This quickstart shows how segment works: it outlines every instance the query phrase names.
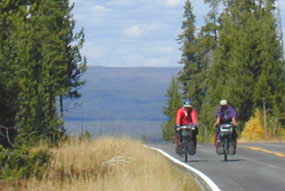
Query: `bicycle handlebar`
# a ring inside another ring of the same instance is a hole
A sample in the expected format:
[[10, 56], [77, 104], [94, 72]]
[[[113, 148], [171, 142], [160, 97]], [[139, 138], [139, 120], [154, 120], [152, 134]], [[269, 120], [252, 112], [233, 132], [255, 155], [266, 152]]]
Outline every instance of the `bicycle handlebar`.
[[176, 130], [178, 131], [182, 129], [185, 130], [186, 129], [190, 129], [194, 130], [195, 128], [195, 126], [193, 125], [182, 125], [184, 126], [177, 127]]

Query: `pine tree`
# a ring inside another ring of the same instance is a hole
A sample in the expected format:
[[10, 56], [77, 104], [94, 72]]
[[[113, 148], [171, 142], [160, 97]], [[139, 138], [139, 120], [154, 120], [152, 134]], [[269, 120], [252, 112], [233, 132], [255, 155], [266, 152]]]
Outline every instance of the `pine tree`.
[[202, 31], [207, 32], [208, 32], [208, 35], [213, 36], [215, 42], [216, 41], [218, 40], [218, 31], [217, 33], [218, 28], [217, 23], [218, 25], [218, 20], [219, 12], [218, 14], [219, 3], [222, 1], [220, 0], [204, 0], [204, 2], [209, 4], [211, 9], [210, 10], [208, 14], [207, 13], [206, 25], [202, 27]]
[[[73, 6], [69, 6], [69, 0], [41, 0], [37, 1], [31, 0], [8, 0], [0, 3], [0, 67], [1, 71], [0, 76], [0, 104], [1, 108], [0, 117], [0, 125], [10, 127], [17, 126], [18, 130], [18, 134], [17, 141], [21, 143], [33, 143], [37, 140], [41, 139], [45, 139], [50, 142], [54, 142], [64, 133], [63, 122], [58, 118], [56, 98], [65, 96], [75, 98], [81, 97], [78, 90], [84, 83], [80, 78], [82, 74], [86, 69], [86, 59], [82, 57], [79, 51], [83, 44], [84, 40], [84, 35], [83, 30], [76, 34], [73, 33], [75, 22], [71, 14]], [[15, 138], [16, 132], [9, 132], [11, 141]], [[1, 139], [1, 144], [5, 146], [9, 146], [6, 139]]]
[[174, 77], [173, 76], [166, 95], [167, 99], [166, 107], [165, 105], [163, 109], [164, 116], [165, 114], [168, 118], [168, 121], [162, 124], [162, 136], [164, 140], [174, 140], [175, 134], [175, 127], [176, 113], [180, 106], [181, 108], [182, 104], [182, 101], [181, 96], [179, 92], [179, 84], [178, 80]]
[[69, 0], [62, 0], [62, 8], [64, 11], [65, 15], [63, 23], [65, 23], [64, 28], [66, 33], [64, 38], [66, 47], [65, 46], [66, 55], [67, 53], [66, 72], [67, 76], [65, 76], [65, 80], [63, 84], [65, 89], [64, 93], [59, 93], [60, 107], [60, 113], [62, 120], [64, 115], [64, 105], [63, 100], [66, 99], [80, 98], [82, 96], [79, 92], [80, 87], [84, 85], [85, 81], [81, 80], [82, 75], [87, 69], [86, 65], [87, 61], [86, 58], [81, 56], [80, 50], [83, 46], [84, 40], [84, 33], [82, 28], [78, 33], [74, 34], [73, 35], [73, 31], [75, 26], [75, 21], [72, 17], [71, 12], [75, 4], [69, 7]]
[[[264, 5], [258, 10], [259, 20], [258, 20], [260, 28], [262, 35], [260, 35], [261, 42], [259, 46], [261, 47], [262, 51], [259, 58], [259, 62], [261, 63], [261, 71], [260, 75], [257, 80], [256, 88], [253, 95], [254, 95], [255, 106], [258, 108], [261, 108], [263, 104], [267, 103], [267, 109], [271, 110], [270, 115], [274, 115], [276, 124], [272, 124], [275, 126], [278, 126], [278, 122], [281, 118], [285, 118], [284, 108], [285, 104], [282, 93], [285, 85], [284, 77], [285, 71], [284, 65], [283, 58], [282, 40], [278, 34], [278, 21], [274, 14], [275, 10], [276, 12], [275, 1], [268, 1], [270, 0], [264, 2]], [[267, 126], [264, 127], [268, 130]], [[269, 132], [267, 130], [266, 134]]]
[[71, 17], [71, 8], [66, 0], [59, 1], [39, 0], [41, 1], [31, 2], [21, 6], [19, 14], [25, 15], [16, 21], [17, 41], [15, 44], [18, 58], [14, 64], [17, 68], [15, 75], [18, 80], [19, 92], [17, 102], [18, 111], [17, 112], [16, 120], [19, 131], [18, 141], [22, 143], [27, 143], [41, 139], [46, 139], [51, 143], [57, 140], [64, 132], [62, 121], [58, 121], [57, 107], [56, 100], [57, 96], [65, 95], [69, 92], [74, 91], [74, 87], [76, 88], [83, 84], [80, 80], [81, 72], [84, 72], [86, 62], [81, 57], [79, 50], [82, 46], [84, 40], [82, 31], [78, 34], [73, 35], [74, 21]]
[[[21, 6], [27, 2], [25, 1], [6, 0], [8, 1], [1, 1], [0, 4], [0, 61], [0, 111], [0, 125], [3, 127], [15, 127], [16, 123], [15, 118], [17, 111], [17, 103], [15, 98], [18, 97], [19, 88], [18, 85], [18, 81], [15, 77], [15, 72], [17, 68], [14, 63], [15, 63], [18, 57], [16, 49], [15, 42], [17, 42], [15, 21], [17, 20], [22, 16], [18, 13]], [[9, 129], [9, 137], [7, 137], [5, 129], [1, 128], [1, 136], [0, 143], [6, 147], [11, 147], [11, 145], [7, 139], [13, 141], [16, 134], [15, 129]]]
[[178, 37], [178, 42], [182, 45], [180, 49], [182, 52], [182, 57], [179, 63], [184, 65], [183, 69], [179, 75], [179, 80], [183, 86], [183, 93], [184, 97], [192, 99], [194, 107], [195, 107], [199, 110], [201, 106], [203, 99], [205, 95], [205, 83], [201, 83], [201, 81], [205, 80], [205, 75], [204, 71], [207, 66], [206, 62], [202, 61], [203, 55], [199, 53], [199, 49], [197, 37], [195, 35], [196, 28], [195, 27], [195, 17], [193, 14], [193, 8], [190, 1], [187, 0], [184, 7], [184, 16], [185, 20], [182, 23], [182, 28], [183, 32]]

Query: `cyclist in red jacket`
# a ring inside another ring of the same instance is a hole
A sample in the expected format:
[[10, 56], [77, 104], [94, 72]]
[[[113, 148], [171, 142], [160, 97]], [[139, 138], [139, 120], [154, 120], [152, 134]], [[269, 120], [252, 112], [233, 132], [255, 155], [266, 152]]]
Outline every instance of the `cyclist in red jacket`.
[[[187, 99], [185, 100], [182, 108], [178, 109], [176, 116], [176, 128], [177, 128], [183, 125], [187, 125], [191, 124], [195, 126], [194, 141], [195, 149], [197, 144], [196, 136], [198, 133], [198, 116], [197, 112], [193, 107], [192, 109], [191, 100]], [[176, 151], [179, 155], [179, 148], [180, 144], [182, 141], [181, 131], [178, 131], [176, 130], [175, 142], [176, 146]]]

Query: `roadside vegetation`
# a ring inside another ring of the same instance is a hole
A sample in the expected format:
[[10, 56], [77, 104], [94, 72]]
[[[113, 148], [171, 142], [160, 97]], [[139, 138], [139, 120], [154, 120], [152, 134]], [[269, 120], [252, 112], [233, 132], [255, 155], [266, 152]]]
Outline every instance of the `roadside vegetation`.
[[66, 190], [73, 191], [89, 191], [93, 190], [108, 191], [112, 190], [121, 191], [143, 191], [147, 190], [152, 191], [181, 191], [192, 190], [190, 191], [200, 190], [200, 188], [196, 183], [193, 178], [177, 169], [170, 163], [162, 155], [143, 146], [142, 142], [136, 141], [126, 137], [119, 138], [103, 137], [93, 141], [86, 139], [81, 140], [77, 139], [68, 140], [60, 144], [58, 148], [48, 148], [45, 146], [34, 147], [32, 152], [38, 152], [38, 150], [46, 150], [52, 155], [48, 164], [40, 176], [35, 174], [26, 179], [13, 179], [7, 180], [5, 184], [2, 184], [2, 189], [6, 191], [16, 190], [27, 191], [37, 191], [41, 190], [58, 191], [62, 191]]
[[192, 99], [192, 104], [199, 112], [199, 141], [212, 142], [213, 138], [215, 117], [215, 112], [218, 108], [221, 99], [226, 99], [230, 105], [234, 107], [238, 114], [239, 133], [243, 139], [251, 141], [275, 139], [284, 139], [285, 123], [285, 67], [280, 11], [276, 1], [240, 0], [231, 1], [227, 0], [204, 0], [210, 7], [204, 26], [196, 27], [196, 19], [193, 13], [192, 1], [186, 0], [184, 8], [184, 13], [181, 27], [182, 31], [178, 36], [178, 41], [180, 45], [181, 55], [180, 63], [184, 67], [170, 84], [166, 94], [167, 100], [164, 109], [164, 114], [170, 119], [162, 125], [164, 140], [170, 140], [174, 138], [174, 122], [176, 109], [182, 106], [181, 99]]
[[252, 141], [285, 141], [285, 129], [275, 125], [274, 120], [272, 117], [265, 121], [264, 118], [263, 114], [258, 110], [257, 110], [254, 115], [255, 116], [251, 117], [249, 121], [245, 123], [245, 127], [240, 136], [240, 140], [238, 140], [242, 142], [247, 141], [245, 142]]

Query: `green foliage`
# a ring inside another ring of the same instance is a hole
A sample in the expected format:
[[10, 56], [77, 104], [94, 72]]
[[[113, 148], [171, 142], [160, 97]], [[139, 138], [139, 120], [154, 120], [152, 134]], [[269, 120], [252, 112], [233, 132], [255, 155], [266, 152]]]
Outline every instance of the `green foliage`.
[[179, 85], [178, 80], [174, 77], [172, 77], [172, 79], [166, 95], [167, 99], [167, 105], [163, 108], [163, 112], [169, 119], [168, 121], [162, 124], [162, 136], [164, 140], [174, 140], [175, 130], [175, 124], [176, 114], [177, 110], [181, 107], [183, 103], [182, 102], [181, 96], [179, 92]]
[[[183, 97], [191, 97], [194, 102], [194, 106], [199, 110], [200, 130], [206, 141], [214, 131], [212, 125], [215, 120], [215, 112], [221, 99], [227, 99], [232, 106], [237, 109], [239, 123], [244, 124], [252, 116], [256, 108], [262, 108], [265, 103], [268, 116], [273, 116], [274, 125], [274, 131], [276, 134], [278, 124], [282, 124], [285, 118], [285, 114], [284, 110], [285, 106], [284, 90], [285, 84], [285, 72], [283, 54], [281, 44], [282, 40], [278, 34], [276, 15], [275, 1], [262, 1], [240, 0], [233, 1], [205, 0], [205, 3], [209, 3], [211, 8], [206, 20], [206, 25], [202, 27], [200, 32], [196, 37], [194, 24], [195, 18], [192, 12], [191, 2], [186, 1], [184, 15], [185, 20], [182, 24], [183, 34], [180, 35], [178, 40], [181, 45], [182, 57], [180, 63], [184, 64], [184, 67], [180, 74], [179, 79], [183, 86]], [[222, 1], [223, 10], [219, 15], [217, 9]]]
[[[73, 7], [69, 5], [69, 0], [52, 1], [48, 0], [40, 0], [38, 1], [23, 1], [19, 2], [10, 1], [0, 2], [0, 67], [1, 71], [0, 78], [0, 105], [3, 110], [0, 114], [0, 124], [9, 127], [17, 125], [18, 131], [18, 136], [16, 142], [20, 144], [29, 144], [43, 139], [52, 144], [56, 143], [64, 133], [63, 121], [58, 119], [56, 98], [60, 96], [65, 96], [78, 98], [80, 95], [77, 89], [85, 83], [79, 79], [86, 68], [86, 60], [80, 56], [79, 50], [82, 46], [84, 41], [84, 34], [82, 30], [76, 34], [73, 33], [75, 22], [72, 18], [71, 11]], [[10, 139], [14, 140], [16, 133], [10, 133]], [[4, 141], [0, 144], [6, 145]]]
[[[261, 108], [264, 100], [268, 103], [268, 107], [273, 108], [273, 99], [280, 96], [282, 90], [281, 86], [284, 86], [284, 81], [281, 80], [284, 75], [284, 68], [281, 61], [282, 50], [280, 44], [276, 31], [276, 21], [273, 14], [273, 4], [268, 2], [263, 5], [253, 4], [248, 1], [239, 0], [234, 5], [227, 1], [225, 5], [228, 9], [219, 17], [220, 26], [218, 31], [219, 33], [218, 45], [214, 54], [214, 64], [210, 67], [209, 86], [209, 106], [215, 108], [219, 100], [223, 98], [228, 100], [237, 110], [239, 114], [239, 120], [243, 123], [248, 120], [251, 115], [253, 115], [254, 108]], [[279, 108], [284, 107], [284, 102], [277, 107]]]
[[163, 113], [171, 119], [172, 119], [176, 116], [176, 112], [178, 108], [182, 106], [183, 103], [181, 97], [179, 90], [179, 84], [176, 78], [174, 77], [173, 76], [169, 87], [167, 91], [166, 98], [167, 96], [167, 104], [163, 109]]
[[184, 13], [184, 17], [185, 19], [182, 24], [183, 33], [179, 35], [178, 41], [183, 45], [180, 49], [182, 52], [182, 57], [180, 63], [184, 65], [183, 70], [180, 72], [179, 79], [183, 86], [183, 97], [192, 99], [194, 107], [198, 110], [200, 110], [203, 104], [205, 98], [207, 94], [208, 80], [208, 67], [211, 62], [211, 56], [214, 49], [216, 45], [216, 23], [214, 16], [209, 16], [211, 20], [214, 20], [213, 23], [209, 23], [204, 27], [202, 29], [197, 38], [196, 36], [195, 17], [192, 11], [193, 9], [190, 1], [186, 1]]
[[83, 132], [79, 135], [79, 140], [90, 140], [91, 138], [91, 134], [88, 130]]
[[34, 177], [41, 178], [45, 171], [49, 163], [49, 161], [51, 157], [50, 153], [44, 150], [40, 150], [35, 152], [30, 153], [24, 149], [16, 149], [12, 150], [4, 149], [2, 147], [0, 154], [0, 174], [1, 174], [0, 178], [3, 179], [9, 180], [14, 179], [23, 179], [28, 178], [32, 176]]
[[203, 65], [201, 62], [197, 53], [198, 52], [197, 39], [195, 35], [196, 28], [195, 27], [195, 17], [193, 13], [193, 8], [190, 1], [187, 0], [184, 7], [184, 19], [185, 19], [182, 23], [182, 27], [183, 33], [178, 36], [178, 42], [182, 45], [180, 49], [182, 52], [182, 57], [179, 64], [183, 64], [183, 69], [179, 75], [179, 81], [182, 83], [184, 92], [183, 91], [184, 98], [191, 98], [194, 106], [199, 108], [201, 104], [201, 94], [203, 94], [203, 83], [198, 83], [202, 78], [203, 74], [201, 74], [201, 70], [203, 70]]
[[[222, 1], [220, 0], [204, 0], [204, 2], [209, 4], [210, 8], [211, 8], [208, 14], [207, 15], [206, 22], [205, 26], [202, 27], [201, 32], [206, 32], [207, 34], [207, 35], [211, 36], [214, 41], [216, 42], [218, 39], [218, 24], [217, 26], [218, 19], [219, 14], [218, 16], [219, 3]], [[210, 38], [209, 40], [211, 41]]]
[[240, 114], [239, 119], [245, 122], [252, 115], [254, 108], [262, 107], [263, 99], [272, 104], [270, 98], [280, 94], [280, 89], [276, 87], [283, 83], [280, 78], [284, 73], [284, 69], [281, 62], [281, 51], [280, 42], [277, 37], [275, 19], [272, 13], [272, 6], [270, 9], [270, 4], [266, 4], [265, 8], [261, 8], [262, 6], [249, 4], [238, 1], [237, 5], [232, 5], [228, 8], [228, 12], [221, 16], [220, 20], [221, 26], [219, 30], [220, 37], [218, 46], [215, 52], [215, 61], [210, 73], [211, 74], [209, 91], [211, 104], [218, 103], [218, 99], [225, 98], [230, 100]]
[[[15, 117], [17, 110], [17, 105], [16, 100], [18, 89], [18, 82], [15, 76], [15, 72], [16, 68], [14, 64], [16, 60], [17, 56], [16, 48], [15, 43], [17, 39], [15, 35], [15, 26], [13, 22], [18, 19], [19, 15], [16, 15], [17, 9], [19, 5], [24, 2], [19, 2], [15, 4], [13, 1], [0, 1], [0, 12], [1, 10], [0, 19], [0, 78], [0, 106], [1, 110], [0, 115], [0, 124], [6, 127], [10, 127], [15, 126]], [[0, 140], [0, 144], [4, 145], [5, 147], [9, 147], [7, 140], [2, 137]], [[15, 132], [9, 131], [10, 139], [13, 140], [15, 136]]]
[[203, 105], [199, 114], [199, 137], [197, 138], [203, 142], [209, 142], [213, 141], [214, 127], [215, 118], [215, 114], [217, 107], [212, 107], [206, 99], [205, 98]]
[[162, 127], [162, 136], [163, 140], [170, 141], [172, 141], [173, 143], [175, 136], [175, 121], [173, 120], [165, 122], [164, 122], [161, 127]]

